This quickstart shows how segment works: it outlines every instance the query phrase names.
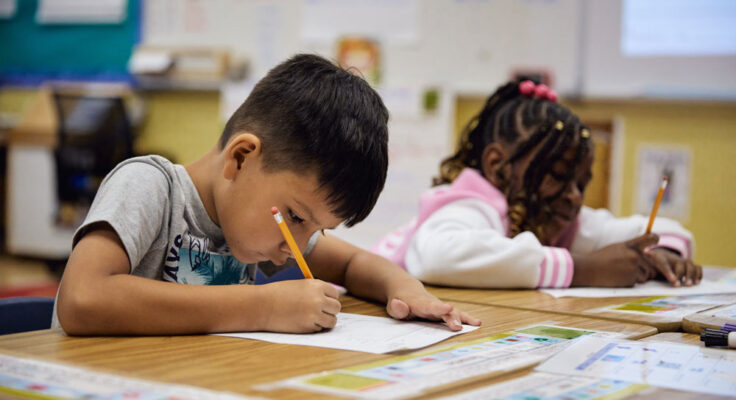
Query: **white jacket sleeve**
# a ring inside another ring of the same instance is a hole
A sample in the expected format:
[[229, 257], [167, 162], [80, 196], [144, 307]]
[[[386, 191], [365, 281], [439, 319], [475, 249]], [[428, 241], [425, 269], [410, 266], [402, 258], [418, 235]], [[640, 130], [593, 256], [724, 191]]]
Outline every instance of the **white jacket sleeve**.
[[547, 287], [568, 287], [572, 278], [573, 266], [571, 255], [565, 248], [544, 247], [531, 232], [524, 232], [513, 238], [506, 237], [500, 215], [494, 208], [477, 199], [463, 199], [444, 206], [427, 219], [415, 233], [407, 250], [405, 261], [408, 272], [426, 283], [475, 288], [526, 288]]
[[[614, 243], [628, 240], [643, 234], [646, 229], [648, 218], [640, 215], [635, 215], [623, 218], [616, 218], [606, 209], [592, 209], [588, 207], [582, 207], [580, 214], [580, 227], [571, 248], [572, 253], [588, 253]], [[685, 229], [676, 221], [665, 218], [657, 217], [653, 225], [652, 232], [656, 233], [661, 237], [657, 247], [665, 247], [677, 251], [685, 258], [691, 258], [694, 250], [694, 243], [691, 233]]]

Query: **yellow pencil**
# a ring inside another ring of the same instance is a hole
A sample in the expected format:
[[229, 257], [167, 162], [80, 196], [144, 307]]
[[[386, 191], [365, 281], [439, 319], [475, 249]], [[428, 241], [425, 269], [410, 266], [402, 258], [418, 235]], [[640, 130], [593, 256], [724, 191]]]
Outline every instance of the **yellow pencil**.
[[286, 224], [282, 216], [277, 207], [272, 207], [271, 211], [280, 229], [282, 234], [288, 245], [304, 277], [308, 279], [313, 279], [313, 276], [304, 258]]
[[653, 208], [651, 212], [646, 231], [647, 234], [651, 233], [652, 226], [662, 199], [668, 182], [668, 180], [666, 176], [662, 178], [662, 182], [658, 190], [657, 196], [654, 203]]

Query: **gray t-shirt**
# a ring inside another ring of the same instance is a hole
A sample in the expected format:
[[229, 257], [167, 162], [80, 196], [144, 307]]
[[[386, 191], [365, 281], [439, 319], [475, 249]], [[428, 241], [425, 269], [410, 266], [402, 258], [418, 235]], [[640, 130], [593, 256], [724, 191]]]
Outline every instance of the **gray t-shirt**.
[[[253, 283], [257, 265], [241, 263], [231, 254], [222, 231], [209, 217], [191, 179], [183, 166], [172, 163], [163, 157], [153, 155], [131, 158], [121, 163], [106, 176], [101, 185], [85, 220], [74, 234], [73, 246], [86, 234], [92, 225], [102, 222], [108, 223], [118, 235], [130, 260], [130, 274], [157, 280], [189, 284], [221, 285]], [[316, 232], [310, 239], [305, 254], [310, 252], [319, 236]], [[55, 309], [52, 326], [59, 327]]]

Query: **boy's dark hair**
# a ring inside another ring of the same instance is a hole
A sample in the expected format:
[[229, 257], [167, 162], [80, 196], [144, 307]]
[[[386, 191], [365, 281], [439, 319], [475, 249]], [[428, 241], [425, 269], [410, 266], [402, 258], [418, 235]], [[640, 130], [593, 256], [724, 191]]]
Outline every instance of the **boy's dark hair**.
[[373, 208], [384, 185], [388, 162], [388, 112], [380, 97], [363, 79], [344, 70], [321, 57], [315, 55], [299, 54], [278, 65], [259, 81], [249, 96], [227, 122], [219, 142], [222, 150], [233, 135], [242, 132], [249, 132], [258, 136], [262, 143], [264, 168], [268, 173], [283, 170], [299, 172], [317, 172], [320, 189], [325, 189], [334, 214], [345, 220], [345, 226], [351, 226], [365, 219]]
[[[539, 198], [537, 191], [545, 176], [551, 171], [554, 164], [561, 159], [564, 153], [572, 147], [577, 148], [574, 166], [589, 152], [590, 131], [571, 111], [558, 103], [520, 94], [519, 82], [511, 82], [498, 88], [487, 100], [481, 112], [473, 118], [463, 130], [457, 152], [444, 160], [440, 166], [440, 175], [434, 179], [434, 185], [450, 183], [467, 167], [481, 170], [484, 149], [491, 143], [498, 142], [508, 145], [515, 145], [514, 151], [501, 166], [513, 163], [538, 148], [525, 172], [520, 193], [506, 193], [508, 203], [509, 233], [512, 237], [524, 231], [533, 231], [539, 239], [544, 239], [543, 223], [550, 217], [549, 203], [561, 195], [573, 179], [574, 168], [570, 168], [570, 173], [561, 179], [563, 184], [557, 193], [547, 198]], [[508, 180], [503, 184], [508, 186]]]

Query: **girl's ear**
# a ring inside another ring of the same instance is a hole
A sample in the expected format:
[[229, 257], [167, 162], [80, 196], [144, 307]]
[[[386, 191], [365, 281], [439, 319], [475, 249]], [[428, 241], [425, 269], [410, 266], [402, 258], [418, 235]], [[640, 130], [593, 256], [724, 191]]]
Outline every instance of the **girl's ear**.
[[246, 159], [259, 156], [261, 152], [262, 144], [258, 137], [249, 133], [242, 133], [232, 138], [228, 143], [223, 151], [224, 163], [224, 177], [229, 180], [235, 179], [238, 172], [242, 171], [245, 167]]
[[[498, 142], [487, 145], [483, 152], [482, 159], [482, 171], [485, 177], [495, 186], [502, 190], [509, 175], [510, 169], [510, 164], [504, 164], [507, 154], [505, 148]], [[498, 169], [503, 165], [502, 172]]]

